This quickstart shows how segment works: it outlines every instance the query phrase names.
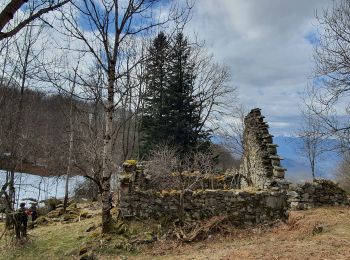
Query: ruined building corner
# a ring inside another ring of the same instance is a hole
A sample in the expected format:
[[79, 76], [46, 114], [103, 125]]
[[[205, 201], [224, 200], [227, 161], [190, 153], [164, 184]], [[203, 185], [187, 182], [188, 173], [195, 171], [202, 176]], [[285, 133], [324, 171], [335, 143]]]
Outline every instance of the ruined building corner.
[[241, 187], [245, 187], [249, 186], [264, 189], [275, 187], [284, 189], [288, 189], [288, 183], [284, 178], [286, 169], [281, 166], [281, 160], [284, 160], [277, 153], [277, 145], [273, 143], [273, 137], [269, 132], [269, 127], [261, 113], [261, 109], [256, 108], [251, 110], [244, 120], [245, 128], [243, 135], [243, 140], [244, 152], [241, 166], [240, 167], [240, 173], [242, 177]]

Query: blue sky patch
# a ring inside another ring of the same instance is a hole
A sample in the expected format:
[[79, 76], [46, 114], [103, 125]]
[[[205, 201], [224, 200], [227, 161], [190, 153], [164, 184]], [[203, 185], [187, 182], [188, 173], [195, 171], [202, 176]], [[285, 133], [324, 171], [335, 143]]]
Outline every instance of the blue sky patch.
[[319, 41], [319, 39], [316, 31], [312, 31], [308, 32], [305, 36], [304, 39], [310, 43], [312, 45], [318, 45]]

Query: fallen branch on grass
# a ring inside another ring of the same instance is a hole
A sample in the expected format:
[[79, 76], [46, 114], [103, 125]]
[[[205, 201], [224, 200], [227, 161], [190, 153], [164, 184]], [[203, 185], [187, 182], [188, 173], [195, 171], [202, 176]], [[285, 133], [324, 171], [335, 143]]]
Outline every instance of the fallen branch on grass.
[[175, 234], [178, 239], [183, 242], [191, 242], [200, 239], [206, 238], [213, 229], [217, 227], [223, 222], [227, 220], [227, 216], [217, 216], [212, 218], [211, 218], [204, 222], [198, 223], [193, 227], [191, 227], [189, 232], [186, 232], [183, 227], [175, 227]]

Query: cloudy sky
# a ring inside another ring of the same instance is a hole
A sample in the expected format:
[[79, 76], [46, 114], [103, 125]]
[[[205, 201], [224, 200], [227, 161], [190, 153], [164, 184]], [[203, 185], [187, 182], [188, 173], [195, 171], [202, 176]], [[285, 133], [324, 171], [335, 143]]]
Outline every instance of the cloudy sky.
[[[207, 46], [218, 61], [226, 65], [230, 68], [232, 76], [232, 85], [239, 88], [239, 100], [248, 109], [259, 107], [269, 123], [271, 132], [276, 135], [294, 135], [300, 122], [300, 106], [302, 102], [301, 97], [307, 86], [312, 81], [313, 69], [313, 44], [317, 36], [317, 27], [316, 12], [322, 15], [322, 10], [333, 4], [331, 0], [198, 0], [193, 11], [193, 16], [187, 28], [189, 34], [196, 33], [200, 39], [205, 41]], [[52, 55], [57, 52], [53, 51]]]
[[270, 131], [276, 135], [289, 135], [294, 133], [297, 127], [300, 113], [301, 96], [310, 82], [313, 74], [313, 43], [316, 37], [317, 27], [316, 13], [321, 14], [323, 9], [331, 5], [332, 0], [198, 0], [188, 30], [196, 32], [201, 39], [205, 41], [217, 60], [229, 66], [232, 73], [232, 84], [238, 87], [240, 100], [247, 108], [260, 107], [270, 125]]

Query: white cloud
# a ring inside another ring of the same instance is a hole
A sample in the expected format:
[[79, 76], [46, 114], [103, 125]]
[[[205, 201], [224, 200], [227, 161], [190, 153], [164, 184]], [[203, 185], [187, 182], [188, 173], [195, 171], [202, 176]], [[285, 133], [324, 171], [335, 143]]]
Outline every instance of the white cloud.
[[291, 118], [297, 120], [299, 113], [299, 104], [301, 100], [298, 93], [303, 92], [312, 76], [313, 62], [312, 58], [313, 48], [307, 37], [316, 27], [317, 22], [315, 18], [316, 9], [319, 13], [332, 2], [328, 0], [295, 0], [291, 1], [273, 0], [199, 0], [195, 8], [195, 12], [189, 26], [188, 31], [196, 31], [201, 39], [205, 40], [217, 59], [227, 64], [231, 69], [233, 77], [233, 85], [239, 86], [240, 100], [248, 107], [260, 107], [267, 121], [276, 121], [277, 116], [280, 122], [276, 130], [271, 123], [271, 131], [276, 134], [290, 131]]
[[[333, 3], [331, 0], [217, 0], [198, 0], [194, 10], [193, 17], [187, 29], [190, 32], [197, 31], [199, 38], [206, 41], [209, 48], [218, 60], [228, 65], [231, 69], [233, 78], [232, 85], [239, 87], [239, 99], [247, 108], [260, 107], [271, 127], [270, 131], [275, 134], [286, 133], [291, 133], [296, 130], [299, 117], [299, 104], [301, 100], [298, 94], [304, 91], [312, 74], [313, 63], [312, 59], [313, 47], [306, 37], [315, 30], [316, 23], [315, 14], [316, 10], [320, 11]], [[63, 55], [64, 51], [57, 46], [67, 44], [62, 36], [53, 30], [45, 30], [40, 44], [46, 44], [46, 60], [52, 60]], [[50, 13], [44, 16], [51, 23], [58, 27], [57, 13]], [[77, 55], [69, 54], [69, 67], [74, 68], [78, 59]], [[69, 43], [77, 48], [82, 46], [80, 41], [73, 41]], [[92, 57], [87, 57], [84, 66], [88, 67]], [[163, 8], [160, 15], [168, 14]], [[93, 39], [93, 33], [86, 32], [89, 36]]]

